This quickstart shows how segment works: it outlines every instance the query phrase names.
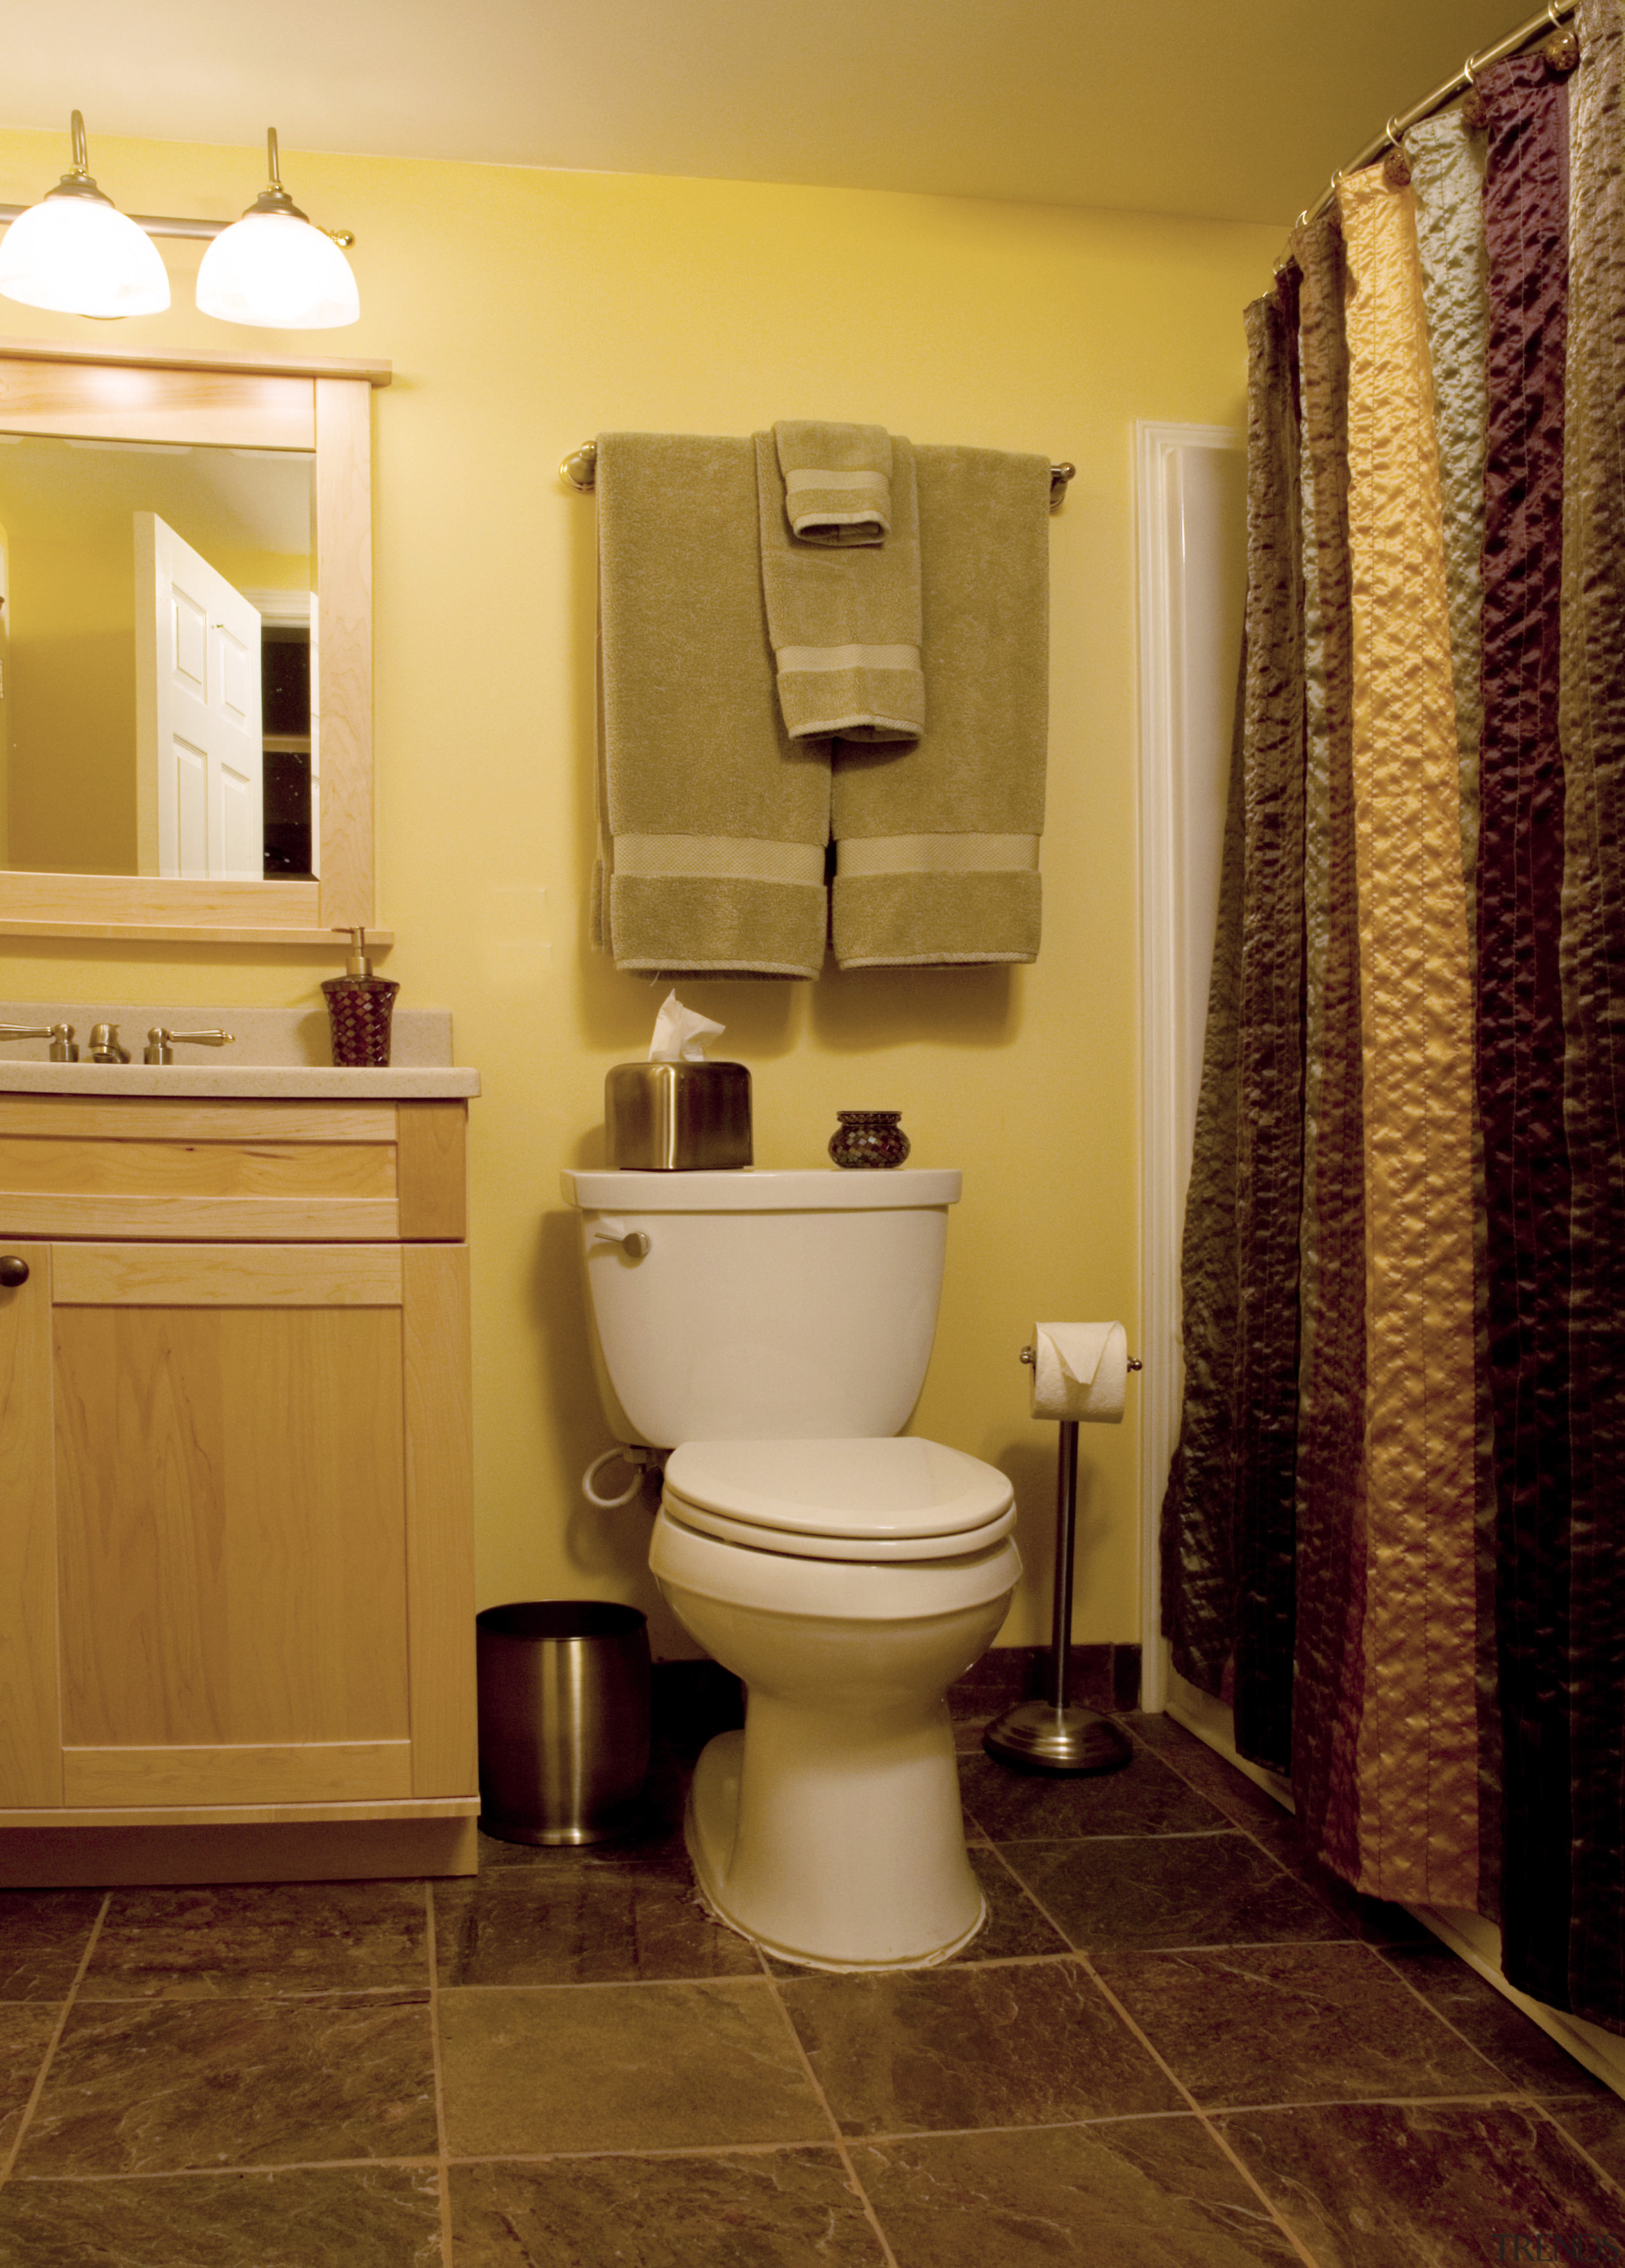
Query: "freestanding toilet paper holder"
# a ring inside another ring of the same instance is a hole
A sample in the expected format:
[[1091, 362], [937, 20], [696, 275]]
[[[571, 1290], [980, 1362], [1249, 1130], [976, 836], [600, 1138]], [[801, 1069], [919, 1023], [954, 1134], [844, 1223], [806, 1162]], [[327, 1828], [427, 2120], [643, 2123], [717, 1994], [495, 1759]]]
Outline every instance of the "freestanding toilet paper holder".
[[[1043, 1697], [1018, 1705], [1001, 1715], [984, 1733], [984, 1748], [997, 1760], [1023, 1771], [1059, 1775], [1102, 1773], [1119, 1769], [1132, 1760], [1132, 1747], [1120, 1729], [1097, 1712], [1068, 1704], [1068, 1690], [1076, 1498], [1077, 1420], [1060, 1420], [1057, 1493], [1057, 1524], [1052, 1640]], [[1030, 1366], [1037, 1360], [1030, 1344], [1021, 1351], [1021, 1361]], [[1140, 1359], [1127, 1358], [1129, 1371], [1141, 1370]]]

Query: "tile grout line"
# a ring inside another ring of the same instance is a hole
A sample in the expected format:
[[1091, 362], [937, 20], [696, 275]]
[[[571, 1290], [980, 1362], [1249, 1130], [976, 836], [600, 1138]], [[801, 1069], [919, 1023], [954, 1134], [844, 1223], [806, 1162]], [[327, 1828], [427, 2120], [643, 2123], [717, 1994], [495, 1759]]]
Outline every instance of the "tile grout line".
[[838, 2157], [852, 2189], [862, 2205], [864, 2215], [879, 2246], [885, 2268], [899, 2268], [873, 2204], [857, 2173], [847, 2138], [843, 2134], [824, 2088], [794, 2023], [779, 1988], [780, 1981], [770, 1972], [760, 1948], [756, 1947], [757, 1955], [780, 2018], [791, 2040], [807, 2080], [828, 2121]]
[[[1474, 2109], [1501, 2108], [1547, 2114], [1546, 2103], [1504, 2091], [1484, 2096], [1377, 2096], [1295, 2102], [1220, 2105], [1211, 2114], [1186, 2109], [980, 2127], [899, 2129], [828, 2141], [704, 2144], [688, 2143], [639, 2148], [624, 2145], [595, 2149], [486, 2152], [458, 2157], [457, 2167], [700, 2158], [770, 2157], [830, 2148], [840, 2156], [842, 2142], [879, 2147], [920, 2141], [972, 2139], [982, 2136], [1073, 2132], [1089, 2133], [1097, 2129], [1189, 2120], [1205, 2125], [1216, 2116], [1268, 2116], [1289, 2111], [1335, 2111], [1355, 2108]], [[261, 2162], [157, 2169], [138, 2172], [14, 2176], [17, 2185], [38, 2189], [280, 2176], [290, 2172], [376, 2169], [433, 2170], [438, 2160], [422, 2156]], [[1559, 2126], [1561, 2139], [1590, 2164], [1589, 2154]], [[1615, 2178], [1598, 2169], [1611, 2189], [1621, 2186]]]
[[[1601, 2180], [1606, 2187], [1618, 2196], [1625, 2196], [1625, 2183], [1607, 2170], [1577, 2139], [1571, 2135], [1552, 2114], [1546, 2101], [1533, 2096], [1524, 2098], [1525, 2106], [1550, 2125], [1564, 2145], [1577, 2155]], [[1580, 2098], [1588, 2101], [1595, 2098]]]
[[437, 2140], [437, 2183], [440, 2243], [443, 2268], [453, 2268], [453, 2237], [450, 2187], [450, 2163], [445, 2108], [443, 2066], [439, 2019], [439, 1993], [437, 1924], [433, 1881], [426, 1877], [424, 1883], [429, 1986], [429, 2007]]
[[11, 2147], [0, 2163], [0, 2189], [11, 2179], [24, 2141], [82, 1983], [92, 1959], [111, 1904], [112, 1893], [109, 1889], [104, 1896], [67, 1994], [63, 2001]]
[[1371, 1946], [1365, 1947], [1386, 1970], [1439, 2022], [1462, 2043], [1516, 2093], [1525, 2093], [1497, 2063], [1481, 2049], [1447, 2015], [1427, 1999], [1397, 1963], [1389, 1958], [1386, 1951]]
[[[1220, 1815], [1229, 1822], [1230, 1830], [1243, 1835], [1282, 1872], [1300, 1889], [1331, 1911], [1328, 1904], [1311, 1885], [1303, 1882], [1286, 1862], [1252, 1828], [1227, 1810], [1182, 1770], [1172, 1754], [1166, 1752], [1149, 1742], [1140, 1742], [1145, 1752], [1156, 1757], [1176, 1773], [1185, 1786], [1203, 1800], [1210, 1804]], [[1228, 1767], [1236, 1777], [1250, 1786], [1257, 1786], [1233, 1767]], [[1282, 1818], [1292, 1818], [1294, 1815], [1279, 1807], [1274, 1807]], [[1215, 1755], [1215, 1751], [1206, 1750], [1204, 1743], [1204, 1754]], [[1274, 1800], [1266, 1796], [1266, 1800], [1273, 1804]], [[1352, 1890], [1353, 1886], [1343, 1885]], [[1367, 1940], [1355, 1940], [1363, 1943]]]
[[[1263, 1838], [1240, 1822], [1233, 1820], [1231, 1814], [1222, 1809], [1212, 1796], [1208, 1795], [1191, 1778], [1183, 1771], [1176, 1759], [1176, 1752], [1167, 1752], [1149, 1743], [1136, 1741], [1136, 1745], [1144, 1747], [1147, 1752], [1155, 1756], [1178, 1774], [1181, 1780], [1204, 1800], [1213, 1803], [1222, 1817], [1232, 1821], [1237, 1830], [1247, 1835], [1259, 1849], [1311, 1896], [1318, 1897], [1319, 1894], [1310, 1885], [1301, 1882], [1299, 1879]], [[1447, 2017], [1429, 2002], [1403, 1975], [1401, 1969], [1388, 1957], [1396, 1948], [1395, 1944], [1356, 1935], [1349, 1940], [1327, 1941], [1350, 1941], [1360, 1944], [1375, 1954], [1400, 1982], [1417, 1997], [1436, 2018], [1460, 2038], [1494, 2070], [1500, 2072], [1500, 2066], [1481, 2049]], [[1256, 1785], [1246, 1780], [1246, 1775], [1235, 1771], [1235, 1767], [1229, 1767], [1234, 1778], [1240, 1779], [1249, 1786]], [[1531, 2101], [1540, 2100], [1531, 2089], [1518, 2090]], [[1441, 1946], [1441, 1940], [1430, 1938], [1429, 1942], [1435, 1948]], [[1282, 1817], [1295, 1816], [1277, 1807]], [[1354, 1895], [1361, 1895], [1353, 1892], [1351, 1885], [1344, 1885]], [[1332, 1911], [1328, 1902], [1322, 1900], [1326, 1905], [1328, 1912]], [[1205, 1750], [1208, 1755], [1215, 1755], [1215, 1751]], [[1625, 2191], [1625, 2184], [1618, 2185]], [[1443, 1949], [1448, 1952], [1451, 1949], [1446, 1947]]]
[[[1127, 2031], [1134, 2037], [1184, 2100], [1212, 2142], [1259, 2199], [1273, 2224], [1281, 2231], [1305, 2268], [1321, 2268], [1321, 2264], [1299, 2238], [1211, 2118], [1101, 1977], [1086, 1954], [1075, 1951], [1074, 1957]], [[1066, 1941], [1070, 1942], [1053, 1915], [1023, 1882], [1021, 1886]], [[1022, 1882], [1012, 1867], [1008, 1869], [1013, 1880]]]
[[1320, 2268], [1319, 2263], [1274, 2203], [1223, 2132], [1172, 2070], [1097, 1972], [1087, 1955], [1079, 1954], [1078, 1962], [1122, 2021], [1159, 2064], [1172, 2084], [1178, 2088], [1213, 2142], [1254, 2194], [1307, 2268]]
[[[1175, 1752], [1166, 1751], [1134, 1735], [1136, 1746], [1176, 1773], [1184, 1785], [1204, 1801], [1211, 1805], [1230, 1825], [1230, 1830], [1243, 1835], [1299, 1889], [1339, 1919], [1331, 1904], [1313, 1885], [1304, 1881], [1252, 1827], [1223, 1808], [1217, 1800], [1185, 1772], [1176, 1760]], [[1367, 1945], [1380, 1952], [1391, 1949], [1393, 1945], [1409, 1941], [1370, 1938], [1351, 1933], [1346, 1939], [1318, 1941], [1332, 1942], [1349, 1941]], [[1296, 1815], [1273, 1803], [1273, 1799], [1265, 1798], [1281, 1819], [1291, 1819]], [[1333, 1879], [1353, 1897], [1368, 1895], [1355, 1890], [1353, 1887], [1333, 1874]], [[1233, 1778], [1250, 1786], [1257, 1786], [1234, 1767], [1225, 1764]], [[1224, 1759], [1199, 1743], [1208, 1756], [1215, 1756], [1221, 1764], [1224, 1764]]]
[[343, 2170], [403, 2169], [411, 2171], [433, 2170], [439, 2162], [433, 2156], [365, 2157], [296, 2161], [261, 2161], [240, 2164], [218, 2164], [74, 2174], [18, 2175], [12, 2176], [14, 2185], [35, 2187], [85, 2186], [137, 2183], [144, 2184], [174, 2181], [262, 2176], [268, 2179], [292, 2172]]

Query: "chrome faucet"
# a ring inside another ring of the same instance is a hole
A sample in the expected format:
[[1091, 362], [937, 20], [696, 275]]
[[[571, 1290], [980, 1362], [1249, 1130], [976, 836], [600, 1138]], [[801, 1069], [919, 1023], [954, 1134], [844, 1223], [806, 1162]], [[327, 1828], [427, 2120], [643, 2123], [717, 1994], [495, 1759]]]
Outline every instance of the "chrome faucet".
[[75, 1042], [75, 1027], [64, 1021], [44, 1027], [29, 1027], [0, 1025], [0, 1040], [43, 1038], [50, 1041], [49, 1060], [55, 1063], [78, 1062], [80, 1051]]
[[234, 1035], [222, 1029], [187, 1033], [173, 1031], [163, 1027], [151, 1027], [142, 1059], [144, 1064], [169, 1064], [174, 1063], [173, 1046], [177, 1043], [219, 1046], [233, 1043]]
[[104, 1065], [129, 1064], [131, 1059], [129, 1052], [120, 1045], [118, 1025], [100, 1022], [92, 1027], [89, 1042], [89, 1058], [92, 1063]]

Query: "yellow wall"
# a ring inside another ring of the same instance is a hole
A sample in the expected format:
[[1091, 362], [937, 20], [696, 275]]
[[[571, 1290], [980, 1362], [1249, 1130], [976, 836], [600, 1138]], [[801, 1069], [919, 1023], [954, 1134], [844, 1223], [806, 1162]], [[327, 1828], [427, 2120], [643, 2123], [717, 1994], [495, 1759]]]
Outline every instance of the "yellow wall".
[[[1080, 470], [1052, 534], [1053, 696], [1044, 955], [1030, 970], [831, 974], [814, 987], [713, 983], [684, 987], [754, 1072], [759, 1164], [816, 1165], [838, 1107], [900, 1107], [920, 1163], [962, 1166], [966, 1194], [952, 1221], [942, 1329], [915, 1427], [1004, 1466], [1017, 1484], [1030, 1578], [1002, 1636], [1013, 1644], [1044, 1635], [1056, 1436], [1026, 1418], [1027, 1377], [1015, 1358], [1038, 1316], [1136, 1316], [1134, 664], [1131, 447], [1134, 419], [1238, 423], [1244, 378], [1240, 307], [1268, 275], [1272, 231], [897, 195], [291, 156], [284, 170], [298, 200], [326, 224], [355, 228], [363, 322], [283, 348], [390, 357], [397, 382], [376, 401], [380, 918], [400, 933], [388, 966], [406, 1002], [451, 1006], [460, 1057], [484, 1074], [473, 1130], [480, 1598], [606, 1594], [649, 1603], [646, 1513], [588, 1513], [577, 1477], [607, 1438], [586, 1355], [571, 1218], [559, 1207], [558, 1168], [598, 1159], [604, 1069], [643, 1051], [660, 993], [588, 956], [583, 907], [590, 865], [594, 507], [559, 485], [558, 458], [602, 427], [744, 432], [787, 414], [874, 420], [923, 441], [964, 441], [1071, 457]], [[303, 1004], [329, 967], [300, 954], [132, 954], [67, 942], [19, 946], [4, 960], [0, 994]], [[1083, 1435], [1076, 1636], [1122, 1641], [1137, 1636], [1134, 1423]], [[231, 214], [258, 186], [252, 152], [109, 141], [96, 143], [98, 179], [127, 210]], [[178, 309], [116, 335], [263, 351], [277, 340], [209, 323], [188, 306], [195, 249], [168, 245]], [[61, 168], [52, 136], [0, 135], [0, 199], [35, 196]], [[107, 341], [109, 328], [7, 307], [5, 328]], [[656, 1645], [688, 1650], [662, 1618]]]

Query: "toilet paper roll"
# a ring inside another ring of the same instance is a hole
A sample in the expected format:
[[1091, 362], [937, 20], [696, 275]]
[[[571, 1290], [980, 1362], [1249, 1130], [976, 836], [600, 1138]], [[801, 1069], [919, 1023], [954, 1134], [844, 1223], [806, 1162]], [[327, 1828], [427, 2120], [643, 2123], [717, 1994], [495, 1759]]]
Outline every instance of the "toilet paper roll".
[[1127, 1353], [1125, 1327], [1117, 1321], [1086, 1322], [1054, 1322], [1035, 1326], [1032, 1400], [1034, 1418], [1113, 1424], [1121, 1422], [1125, 1409]]

